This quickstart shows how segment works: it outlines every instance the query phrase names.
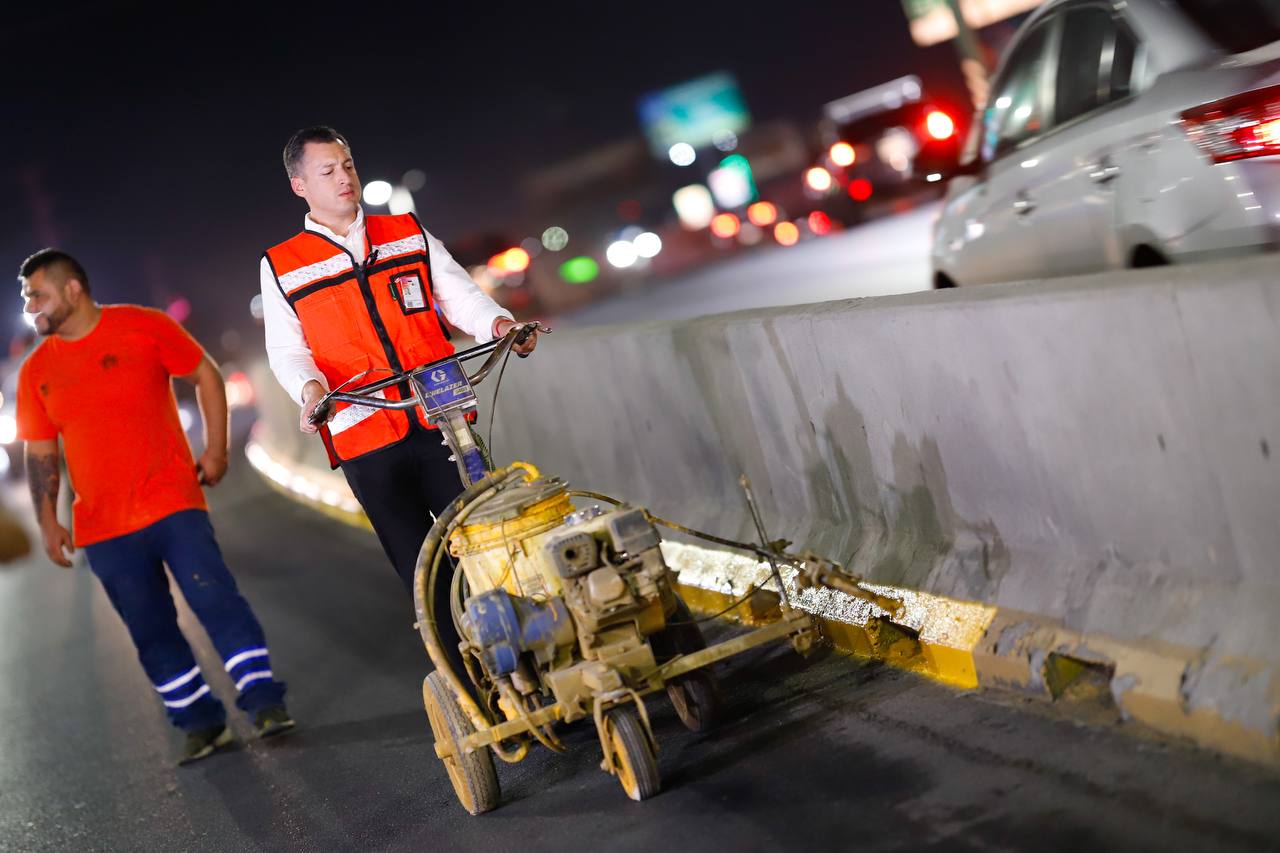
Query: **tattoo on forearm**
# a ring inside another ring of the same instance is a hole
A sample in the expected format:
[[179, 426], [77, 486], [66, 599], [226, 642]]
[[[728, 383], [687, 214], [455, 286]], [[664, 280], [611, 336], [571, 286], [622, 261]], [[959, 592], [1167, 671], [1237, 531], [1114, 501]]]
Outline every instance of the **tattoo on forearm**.
[[29, 455], [26, 461], [29, 485], [34, 509], [39, 519], [47, 499], [51, 509], [56, 513], [56, 502], [59, 491], [60, 479], [59, 461], [57, 455]]

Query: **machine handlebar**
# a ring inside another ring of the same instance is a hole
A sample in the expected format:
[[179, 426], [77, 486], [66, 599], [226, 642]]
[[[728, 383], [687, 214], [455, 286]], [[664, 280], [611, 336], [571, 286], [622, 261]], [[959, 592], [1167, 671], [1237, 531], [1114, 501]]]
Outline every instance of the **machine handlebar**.
[[[364, 378], [369, 372], [355, 375], [322, 398], [307, 420], [313, 425], [320, 426], [329, 420], [335, 402], [347, 402], [376, 408], [397, 409], [408, 409], [418, 405], [417, 399], [411, 396], [400, 400], [390, 400], [374, 395], [379, 391], [406, 381], [419, 374], [451, 361], [465, 362], [488, 354], [488, 359], [472, 374], [467, 374], [468, 381], [474, 386], [483, 381], [501, 358], [515, 346], [521, 345], [537, 332], [547, 333], [553, 331], [536, 320], [513, 327], [502, 337], [438, 360], [396, 373], [387, 378], [346, 391], [342, 390], [352, 382]], [[528, 354], [518, 353], [523, 359]]]

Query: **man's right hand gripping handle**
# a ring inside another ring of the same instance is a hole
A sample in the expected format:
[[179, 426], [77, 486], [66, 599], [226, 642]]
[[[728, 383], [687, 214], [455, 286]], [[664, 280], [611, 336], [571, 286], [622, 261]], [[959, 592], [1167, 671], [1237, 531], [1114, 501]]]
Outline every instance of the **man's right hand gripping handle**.
[[332, 403], [324, 399], [326, 392], [322, 385], [313, 379], [305, 384], [303, 391], [304, 402], [300, 417], [299, 428], [303, 433], [314, 434], [318, 431], [319, 426], [325, 423], [332, 417], [333, 409]]

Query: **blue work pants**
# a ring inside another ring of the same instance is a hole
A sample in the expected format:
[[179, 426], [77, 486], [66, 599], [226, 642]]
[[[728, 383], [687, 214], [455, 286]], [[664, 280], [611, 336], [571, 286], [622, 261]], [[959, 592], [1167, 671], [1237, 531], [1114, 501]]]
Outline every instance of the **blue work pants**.
[[172, 724], [188, 732], [225, 723], [225, 710], [205, 681], [177, 621], [177, 615], [164, 568], [166, 564], [182, 594], [210, 636], [238, 692], [237, 707], [250, 714], [267, 707], [282, 705], [286, 686], [272, 674], [264, 633], [224, 562], [207, 511], [186, 509], [168, 516], [136, 532], [85, 546], [88, 562], [129, 631], [143, 667], [161, 699]]

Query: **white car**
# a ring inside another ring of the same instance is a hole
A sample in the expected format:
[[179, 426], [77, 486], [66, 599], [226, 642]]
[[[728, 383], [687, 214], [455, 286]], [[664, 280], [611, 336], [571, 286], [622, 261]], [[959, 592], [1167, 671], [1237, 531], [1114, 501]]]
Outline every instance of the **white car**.
[[936, 224], [931, 256], [936, 287], [1024, 279], [1181, 262], [1276, 249], [1280, 232], [1280, 0], [1049, 0], [1024, 22], [1001, 61], [986, 108], [977, 115]]

